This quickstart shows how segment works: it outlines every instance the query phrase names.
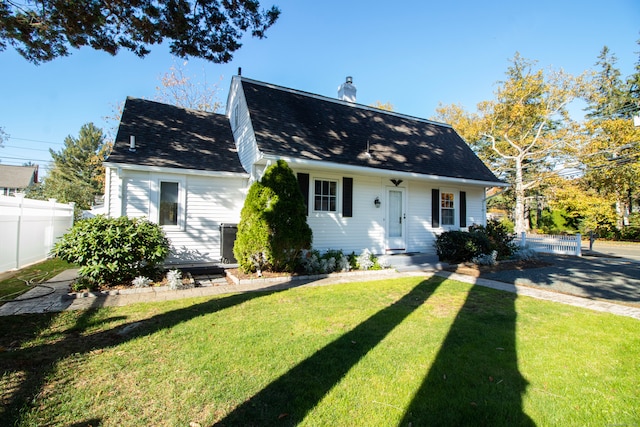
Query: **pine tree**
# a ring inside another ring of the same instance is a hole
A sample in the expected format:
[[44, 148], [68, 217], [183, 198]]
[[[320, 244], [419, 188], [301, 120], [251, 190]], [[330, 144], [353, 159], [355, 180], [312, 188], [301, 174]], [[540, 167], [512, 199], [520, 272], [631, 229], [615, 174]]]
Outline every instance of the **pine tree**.
[[78, 138], [68, 136], [64, 142], [64, 148], [59, 152], [49, 149], [53, 160], [53, 167], [44, 181], [44, 191], [47, 197], [56, 198], [59, 202], [66, 203], [75, 202], [77, 210], [89, 209], [92, 205], [96, 196], [104, 193], [104, 168], [102, 164], [106, 157], [110, 146], [105, 140], [102, 129], [95, 127], [93, 123], [88, 123], [81, 127]]
[[246, 198], [238, 228], [238, 233], [234, 248], [234, 254], [244, 272], [268, 270], [293, 272], [302, 249], [311, 249], [312, 232], [306, 221], [306, 206], [295, 176], [285, 161], [280, 160], [266, 170], [262, 180], [252, 185]]

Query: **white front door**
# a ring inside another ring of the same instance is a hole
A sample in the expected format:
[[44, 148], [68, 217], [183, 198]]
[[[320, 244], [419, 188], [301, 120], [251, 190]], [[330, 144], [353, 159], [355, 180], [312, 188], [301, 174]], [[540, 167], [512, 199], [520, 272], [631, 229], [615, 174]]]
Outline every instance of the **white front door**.
[[405, 239], [406, 231], [405, 196], [405, 190], [402, 188], [394, 188], [388, 190], [387, 199], [387, 247], [387, 251], [405, 251], [406, 247]]

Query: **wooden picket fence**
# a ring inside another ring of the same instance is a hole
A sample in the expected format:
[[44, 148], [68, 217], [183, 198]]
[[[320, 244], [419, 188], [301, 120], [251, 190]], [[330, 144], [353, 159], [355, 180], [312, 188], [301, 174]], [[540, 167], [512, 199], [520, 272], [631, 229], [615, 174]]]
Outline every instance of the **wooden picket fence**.
[[529, 234], [523, 232], [514, 240], [521, 247], [527, 247], [536, 251], [537, 252], [581, 256], [582, 256], [581, 243], [581, 237], [580, 233], [573, 235], [551, 235]]

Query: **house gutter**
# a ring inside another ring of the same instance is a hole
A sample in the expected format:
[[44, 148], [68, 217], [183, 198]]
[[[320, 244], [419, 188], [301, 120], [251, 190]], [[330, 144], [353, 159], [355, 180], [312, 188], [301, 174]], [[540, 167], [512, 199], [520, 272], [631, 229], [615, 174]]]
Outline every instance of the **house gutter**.
[[248, 178], [251, 176], [247, 173], [218, 171], [212, 171], [192, 169], [180, 169], [173, 167], [167, 167], [149, 166], [119, 163], [107, 162], [103, 162], [103, 166], [108, 167], [117, 168], [121, 170], [143, 172], [151, 172], [169, 174], [194, 175], [227, 178]]
[[359, 166], [339, 164], [331, 162], [304, 159], [273, 155], [261, 153], [260, 161], [269, 162], [275, 162], [278, 160], [285, 160], [288, 164], [292, 165], [345, 173], [345, 171], [362, 175], [371, 174], [373, 170], [377, 174], [387, 177], [410, 179], [424, 181], [434, 181], [449, 184], [462, 184], [485, 187], [508, 187], [509, 183], [490, 181], [483, 181], [461, 178], [446, 177], [435, 175], [430, 175], [407, 172], [396, 171]]

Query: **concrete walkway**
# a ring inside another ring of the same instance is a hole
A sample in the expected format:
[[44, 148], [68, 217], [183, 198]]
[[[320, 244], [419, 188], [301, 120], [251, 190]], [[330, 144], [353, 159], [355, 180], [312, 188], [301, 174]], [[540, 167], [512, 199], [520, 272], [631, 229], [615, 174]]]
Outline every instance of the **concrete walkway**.
[[414, 276], [427, 276], [436, 275], [460, 281], [531, 297], [618, 315], [632, 317], [640, 320], [640, 308], [608, 302], [603, 300], [569, 295], [559, 292], [463, 275], [442, 271], [443, 266], [436, 257], [422, 254], [404, 254], [383, 257], [383, 261], [393, 266], [394, 270], [378, 272], [370, 272], [365, 275], [333, 275], [322, 278], [308, 278], [304, 280], [293, 280], [282, 283], [275, 283], [262, 280], [255, 280], [250, 283], [230, 284], [224, 279], [214, 280], [208, 286], [179, 290], [173, 290], [153, 288], [131, 289], [124, 291], [96, 295], [81, 295], [69, 294], [69, 285], [77, 276], [77, 270], [68, 270], [17, 298], [0, 306], [0, 316], [34, 313], [58, 312], [66, 310], [84, 310], [97, 307], [118, 306], [144, 302], [158, 302], [176, 299], [217, 295], [229, 293], [264, 291], [272, 291], [305, 286], [320, 286], [357, 281]]

